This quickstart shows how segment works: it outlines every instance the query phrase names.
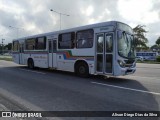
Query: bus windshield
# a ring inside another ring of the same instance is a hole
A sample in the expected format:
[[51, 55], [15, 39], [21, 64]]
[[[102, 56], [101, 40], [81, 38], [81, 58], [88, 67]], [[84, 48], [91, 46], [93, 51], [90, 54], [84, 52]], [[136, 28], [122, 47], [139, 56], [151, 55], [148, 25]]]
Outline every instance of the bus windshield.
[[122, 31], [118, 31], [118, 52], [120, 56], [130, 59], [134, 59], [135, 57], [135, 47], [133, 35], [131, 35], [123, 31], [122, 33]]

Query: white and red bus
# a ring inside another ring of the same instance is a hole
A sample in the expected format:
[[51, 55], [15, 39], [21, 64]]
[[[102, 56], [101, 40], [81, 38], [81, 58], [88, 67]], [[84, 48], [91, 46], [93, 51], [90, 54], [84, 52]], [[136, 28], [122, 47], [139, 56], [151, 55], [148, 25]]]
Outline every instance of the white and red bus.
[[58, 70], [74, 72], [81, 76], [88, 76], [89, 74], [96, 75], [106, 75], [117, 76], [122, 75], [133, 74], [136, 70], [135, 49], [135, 45], [132, 28], [128, 25], [120, 22], [113, 21], [106, 22], [100, 23], [78, 27], [70, 29], [58, 31], [35, 35], [17, 39], [13, 40], [13, 49], [12, 53], [14, 62], [19, 64], [26, 65], [31, 69], [35, 67], [46, 68], [50, 68]]

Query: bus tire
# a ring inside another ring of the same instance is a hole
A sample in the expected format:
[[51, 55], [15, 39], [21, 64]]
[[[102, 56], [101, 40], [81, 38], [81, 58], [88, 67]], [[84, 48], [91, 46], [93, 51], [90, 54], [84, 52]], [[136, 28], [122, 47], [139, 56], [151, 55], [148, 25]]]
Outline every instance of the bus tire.
[[76, 67], [76, 71], [75, 69], [76, 75], [77, 75], [81, 77], [88, 77], [89, 75], [89, 69], [87, 64], [83, 62], [81, 62], [77, 64]]
[[31, 59], [29, 59], [28, 62], [28, 68], [30, 69], [34, 69], [34, 61]]

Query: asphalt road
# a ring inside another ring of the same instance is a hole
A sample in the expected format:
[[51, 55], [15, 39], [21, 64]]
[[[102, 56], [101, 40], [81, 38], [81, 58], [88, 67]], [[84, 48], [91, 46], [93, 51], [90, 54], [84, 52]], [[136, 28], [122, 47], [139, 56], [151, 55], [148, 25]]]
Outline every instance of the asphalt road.
[[[135, 74], [131, 75], [114, 78], [105, 79], [99, 76], [91, 76], [88, 78], [81, 78], [76, 76], [72, 73], [56, 71], [41, 69], [29, 70], [27, 67], [18, 65], [14, 63], [0, 60], [0, 103], [5, 106], [10, 110], [23, 110], [46, 111], [160, 111], [160, 65], [150, 64], [137, 64], [137, 70]], [[96, 119], [107, 119], [102, 117], [100, 118], [83, 117], [79, 118], [73, 118], [71, 119], [89, 120]], [[128, 118], [118, 117], [114, 118], [110, 117], [109, 119], [115, 120], [132, 119]], [[153, 119], [157, 120], [160, 118], [144, 118], [131, 118], [136, 120], [139, 119]], [[59, 118], [51, 118], [54, 119], [66, 119], [70, 120], [71, 118], [63, 117]]]

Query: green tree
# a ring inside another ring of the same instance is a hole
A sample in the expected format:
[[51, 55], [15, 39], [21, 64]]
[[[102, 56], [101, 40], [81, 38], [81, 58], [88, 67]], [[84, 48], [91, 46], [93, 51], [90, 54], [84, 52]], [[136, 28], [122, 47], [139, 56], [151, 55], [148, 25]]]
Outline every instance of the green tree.
[[160, 37], [156, 40], [156, 43], [159, 47], [160, 43]]
[[12, 49], [12, 43], [8, 43], [8, 44], [4, 46], [5, 49], [10, 50]]
[[151, 49], [155, 51], [159, 51], [160, 53], [160, 37], [155, 41], [155, 45], [151, 46]]
[[152, 50], [158, 48], [158, 45], [156, 44], [152, 46], [151, 47]]
[[134, 28], [133, 29], [135, 37], [136, 45], [136, 46], [138, 50], [145, 49], [147, 49], [148, 48], [146, 44], [148, 43], [148, 40], [145, 36], [145, 34], [149, 31], [146, 31], [144, 27], [146, 26], [142, 25], [138, 25]]

